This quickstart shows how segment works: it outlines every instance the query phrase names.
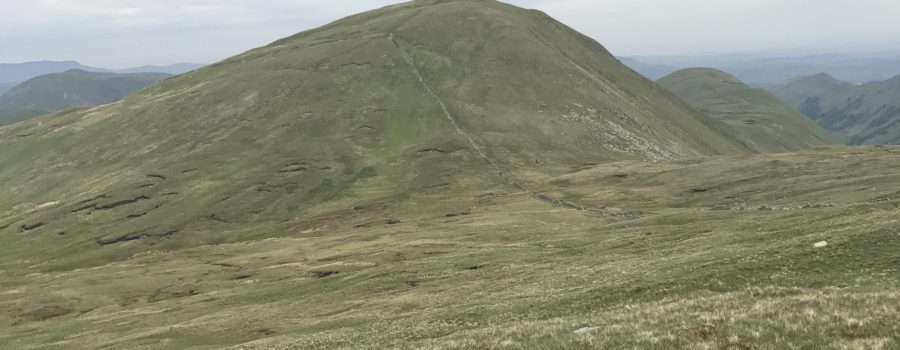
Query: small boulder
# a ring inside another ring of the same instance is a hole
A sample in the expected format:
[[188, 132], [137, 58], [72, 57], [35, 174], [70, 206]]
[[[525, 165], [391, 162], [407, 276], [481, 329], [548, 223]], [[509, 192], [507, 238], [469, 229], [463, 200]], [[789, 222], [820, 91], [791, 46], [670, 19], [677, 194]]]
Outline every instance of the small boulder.
[[815, 243], [814, 246], [816, 248], [822, 248], [827, 246], [828, 245], [827, 241], [820, 241], [822, 242]]
[[721, 205], [716, 205], [712, 206], [711, 210], [716, 211], [726, 211], [732, 209], [727, 205], [719, 204]]

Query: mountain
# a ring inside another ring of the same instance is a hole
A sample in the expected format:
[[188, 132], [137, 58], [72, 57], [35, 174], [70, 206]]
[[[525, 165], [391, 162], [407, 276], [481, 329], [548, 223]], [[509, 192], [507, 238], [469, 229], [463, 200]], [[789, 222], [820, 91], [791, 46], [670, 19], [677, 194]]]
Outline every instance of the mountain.
[[103, 71], [103, 69], [85, 66], [73, 61], [40, 61], [36, 62], [16, 63], [15, 64], [5, 63], [0, 63], [0, 83], [7, 83], [22, 82], [41, 75], [63, 72], [74, 69], [89, 71]]
[[724, 71], [753, 86], [762, 87], [769, 87], [795, 77], [811, 75], [823, 72], [828, 73], [842, 80], [857, 83], [885, 80], [900, 73], [900, 56], [895, 53], [873, 53], [871, 54], [830, 54], [797, 56], [770, 54], [745, 54], [694, 56], [636, 56], [622, 58], [629, 66], [647, 76], [653, 78], [659, 74], [659, 67], [674, 67], [671, 71], [692, 67], [711, 67]]
[[9, 82], [7, 83], [0, 83], [0, 95], [1, 95], [8, 91], [20, 83], [16, 82]]
[[123, 73], [165, 73], [174, 75], [181, 74], [198, 69], [205, 65], [190, 63], [181, 63], [163, 66], [157, 66], [151, 65], [117, 70], [86, 66], [74, 61], [39, 61], [37, 62], [13, 63], [0, 63], [0, 94], [5, 93], [4, 87], [10, 88], [23, 82], [42, 75], [65, 72], [71, 70], [80, 70], [92, 72]]
[[880, 81], [863, 84], [853, 84], [841, 81], [827, 74], [818, 74], [810, 76], [795, 78], [773, 87], [771, 91], [785, 102], [816, 121], [822, 126], [854, 145], [871, 144], [900, 144], [900, 76], [884, 81]]
[[114, 72], [121, 73], [146, 73], [150, 72], [163, 73], [174, 75], [183, 74], [203, 67], [206, 64], [186, 63], [179, 63], [170, 65], [162, 66], [150, 65], [132, 68], [117, 70]]
[[659, 80], [658, 83], [700, 111], [714, 118], [724, 121], [736, 131], [735, 137], [750, 149], [760, 153], [779, 153], [796, 151], [835, 143], [835, 138], [807, 117], [788, 106], [766, 90], [752, 88], [731, 75], [713, 68], [690, 68], [677, 71]]
[[50, 74], [37, 77], [18, 85], [7, 92], [0, 97], [0, 125], [10, 124], [43, 114], [62, 110], [72, 107], [86, 107], [100, 105], [115, 102], [134, 92], [170, 76], [162, 73], [145, 73], [123, 74], [89, 72], [81, 70], [70, 70], [63, 73]]
[[822, 148], [800, 154], [755, 155], [727, 136], [727, 126], [695, 111], [669, 92], [624, 67], [599, 44], [543, 14], [492, 1], [413, 1], [353, 16], [156, 84], [113, 104], [46, 115], [0, 129], [0, 328], [0, 343], [12, 348], [119, 349], [229, 349], [764, 348], [891, 348], [898, 321], [896, 211], [900, 189], [898, 148]]

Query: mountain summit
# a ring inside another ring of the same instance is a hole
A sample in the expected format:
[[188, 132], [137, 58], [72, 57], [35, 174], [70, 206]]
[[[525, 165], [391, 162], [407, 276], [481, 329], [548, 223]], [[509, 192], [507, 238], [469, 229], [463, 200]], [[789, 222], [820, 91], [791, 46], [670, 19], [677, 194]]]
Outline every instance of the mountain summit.
[[[133, 249], [176, 231], [198, 243], [220, 231], [216, 223], [253, 224], [299, 220], [333, 211], [373, 207], [437, 190], [468, 190], [479, 184], [501, 183], [542, 197], [525, 179], [540, 174], [558, 174], [586, 164], [618, 160], [663, 160], [748, 151], [721, 132], [719, 123], [695, 111], [618, 62], [602, 46], [545, 15], [496, 1], [417, 1], [353, 16], [162, 82], [114, 104], [45, 117], [0, 130], [6, 152], [0, 155], [0, 179], [19, 186], [0, 189], [0, 197], [11, 203], [62, 202], [57, 210], [29, 213], [9, 211], [0, 220], [15, 220], [13, 228], [39, 220], [49, 230], [66, 227], [68, 244], [58, 248], [82, 252], [72, 259], [89, 257], [99, 243], [125, 238]], [[104, 208], [126, 200], [137, 217], [126, 220]]]

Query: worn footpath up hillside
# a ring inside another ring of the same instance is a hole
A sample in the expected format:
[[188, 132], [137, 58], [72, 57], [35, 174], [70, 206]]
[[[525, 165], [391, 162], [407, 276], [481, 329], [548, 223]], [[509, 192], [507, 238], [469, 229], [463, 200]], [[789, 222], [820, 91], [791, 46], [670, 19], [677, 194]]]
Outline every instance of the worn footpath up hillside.
[[785, 104], [768, 91], [752, 88], [727, 73], [711, 68], [691, 68], [677, 71], [659, 80], [658, 83], [675, 94], [700, 111], [729, 125], [734, 131], [733, 136], [747, 147], [759, 153], [778, 153], [796, 151], [836, 143], [836, 138], [813, 121]]
[[641, 348], [892, 348], [900, 334], [897, 285], [900, 173], [896, 147], [819, 148], [799, 154], [751, 155], [727, 124], [699, 113], [667, 91], [626, 68], [598, 44], [543, 14], [492, 1], [415, 1], [353, 16], [159, 83], [113, 104], [67, 111], [0, 128], [0, 208], [0, 349], [128, 349]]

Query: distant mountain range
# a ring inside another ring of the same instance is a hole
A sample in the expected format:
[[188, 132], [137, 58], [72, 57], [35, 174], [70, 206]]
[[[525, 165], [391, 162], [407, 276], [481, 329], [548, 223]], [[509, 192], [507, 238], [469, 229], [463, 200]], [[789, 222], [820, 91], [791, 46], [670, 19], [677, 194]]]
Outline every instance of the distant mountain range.
[[65, 72], [43, 75], [29, 80], [12, 88], [0, 97], [0, 125], [5, 125], [28, 119], [32, 117], [73, 107], [93, 106], [115, 102], [134, 92], [172, 75], [164, 73], [131, 73], [127, 74], [92, 72], [77, 69], [73, 69]]
[[877, 81], [864, 84], [854, 84], [842, 81], [828, 74], [818, 74], [792, 79], [769, 89], [785, 102], [816, 121], [822, 126], [843, 138], [850, 144], [900, 144], [900, 75], [885, 81]]
[[181, 63], [163, 66], [145, 66], [118, 70], [86, 66], [74, 61], [39, 61], [35, 62], [15, 63], [4, 63], [0, 64], [0, 95], [20, 83], [38, 76], [54, 73], [59, 73], [74, 69], [91, 72], [122, 73], [165, 73], [175, 75], [185, 73], [199, 68], [204, 66], [203, 64], [185, 63]]
[[735, 130], [734, 137], [747, 147], [759, 153], [782, 153], [802, 150], [824, 145], [837, 143], [837, 139], [813, 121], [785, 104], [770, 92], [750, 87], [727, 73], [711, 68], [691, 68], [677, 71], [659, 80], [658, 83], [675, 94], [693, 107], [711, 117], [726, 123]]
[[885, 80], [900, 74], [900, 54], [893, 53], [883, 54], [836, 54], [788, 57], [775, 57], [759, 55], [676, 56], [642, 56], [620, 57], [620, 61], [651, 80], [656, 80], [677, 70], [692, 67], [710, 67], [724, 71], [751, 85], [758, 86], [771, 86], [795, 77], [811, 75], [824, 72], [844, 81], [856, 83]]

